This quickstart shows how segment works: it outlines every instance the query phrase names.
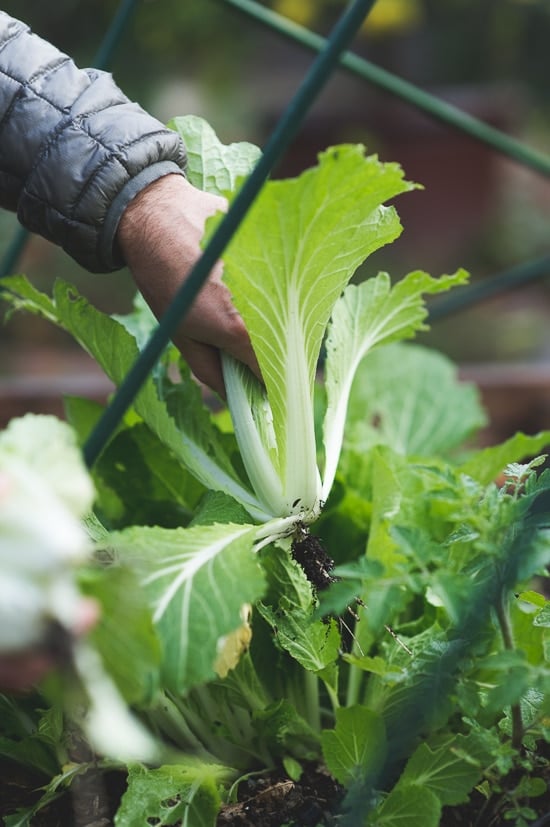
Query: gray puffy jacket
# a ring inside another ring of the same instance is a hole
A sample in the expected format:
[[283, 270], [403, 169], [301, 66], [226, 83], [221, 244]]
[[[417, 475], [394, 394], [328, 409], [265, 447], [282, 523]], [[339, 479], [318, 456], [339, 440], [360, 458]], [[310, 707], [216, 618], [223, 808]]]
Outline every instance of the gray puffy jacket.
[[124, 263], [115, 243], [116, 230], [121, 216], [129, 201], [149, 183], [169, 173], [182, 172], [185, 166], [185, 150], [178, 136], [126, 98], [107, 73], [94, 70], [79, 70], [68, 57], [29, 31], [25, 25], [0, 11], [0, 206], [16, 211], [24, 226], [61, 246], [89, 271], [105, 272], [120, 268]]

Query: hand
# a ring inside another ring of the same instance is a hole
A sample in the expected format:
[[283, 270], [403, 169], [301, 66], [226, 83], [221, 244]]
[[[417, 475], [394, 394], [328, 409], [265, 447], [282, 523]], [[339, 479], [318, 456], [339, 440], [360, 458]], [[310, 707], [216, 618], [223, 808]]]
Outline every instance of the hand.
[[[129, 204], [122, 217], [118, 231], [118, 241], [137, 286], [157, 318], [161, 317], [186, 277], [202, 253], [200, 245], [207, 217], [227, 208], [225, 199], [197, 190], [181, 175], [167, 175], [148, 186]], [[219, 350], [224, 350], [247, 365], [260, 377], [260, 371], [244, 323], [232, 303], [229, 291], [221, 280], [222, 264], [218, 261], [175, 335], [174, 342], [197, 378], [225, 397]]]

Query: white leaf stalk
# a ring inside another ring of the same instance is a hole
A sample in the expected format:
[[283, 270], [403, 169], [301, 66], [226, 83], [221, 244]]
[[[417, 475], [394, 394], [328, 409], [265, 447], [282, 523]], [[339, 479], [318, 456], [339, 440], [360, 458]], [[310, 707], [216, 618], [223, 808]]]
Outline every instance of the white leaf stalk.
[[224, 352], [222, 356], [223, 374], [228, 403], [233, 419], [235, 433], [244, 465], [254, 490], [266, 513], [264, 519], [285, 511], [285, 501], [282, 483], [278, 473], [277, 448], [275, 433], [273, 427], [273, 416], [265, 391], [257, 378], [243, 364]]
[[317, 457], [314, 426], [313, 401], [315, 371], [319, 353], [318, 352], [312, 369], [309, 363], [305, 337], [307, 326], [304, 318], [306, 307], [300, 307], [300, 293], [297, 287], [290, 293], [291, 305], [288, 319], [286, 357], [285, 393], [286, 401], [286, 454], [284, 468], [284, 476], [286, 507], [286, 514], [300, 514], [304, 523], [311, 523], [319, 516], [321, 508], [321, 482], [317, 464]]

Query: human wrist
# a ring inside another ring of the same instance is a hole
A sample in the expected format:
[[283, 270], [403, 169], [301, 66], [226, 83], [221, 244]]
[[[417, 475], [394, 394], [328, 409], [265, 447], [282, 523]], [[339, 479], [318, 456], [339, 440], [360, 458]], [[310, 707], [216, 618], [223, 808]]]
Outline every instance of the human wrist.
[[172, 171], [167, 174], [156, 178], [144, 186], [135, 194], [128, 198], [118, 222], [116, 230], [115, 242], [126, 263], [132, 258], [136, 245], [141, 245], [148, 231], [152, 218], [164, 214], [165, 210], [173, 207], [185, 192], [188, 183], [182, 174]]

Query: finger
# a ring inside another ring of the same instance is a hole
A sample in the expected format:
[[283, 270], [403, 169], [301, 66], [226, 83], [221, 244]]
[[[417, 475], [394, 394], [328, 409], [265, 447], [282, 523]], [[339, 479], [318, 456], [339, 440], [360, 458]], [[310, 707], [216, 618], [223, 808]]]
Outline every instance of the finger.
[[214, 346], [183, 337], [178, 339], [176, 343], [180, 352], [187, 363], [191, 371], [196, 378], [217, 393], [222, 399], [226, 398], [225, 388], [221, 364], [220, 351]]
[[[212, 346], [229, 354], [249, 367], [261, 381], [261, 371], [247, 330], [241, 317], [231, 302], [229, 291], [223, 284], [208, 282], [187, 315], [181, 328], [181, 333], [186, 339]], [[176, 344], [180, 347], [180, 340], [176, 340]]]

